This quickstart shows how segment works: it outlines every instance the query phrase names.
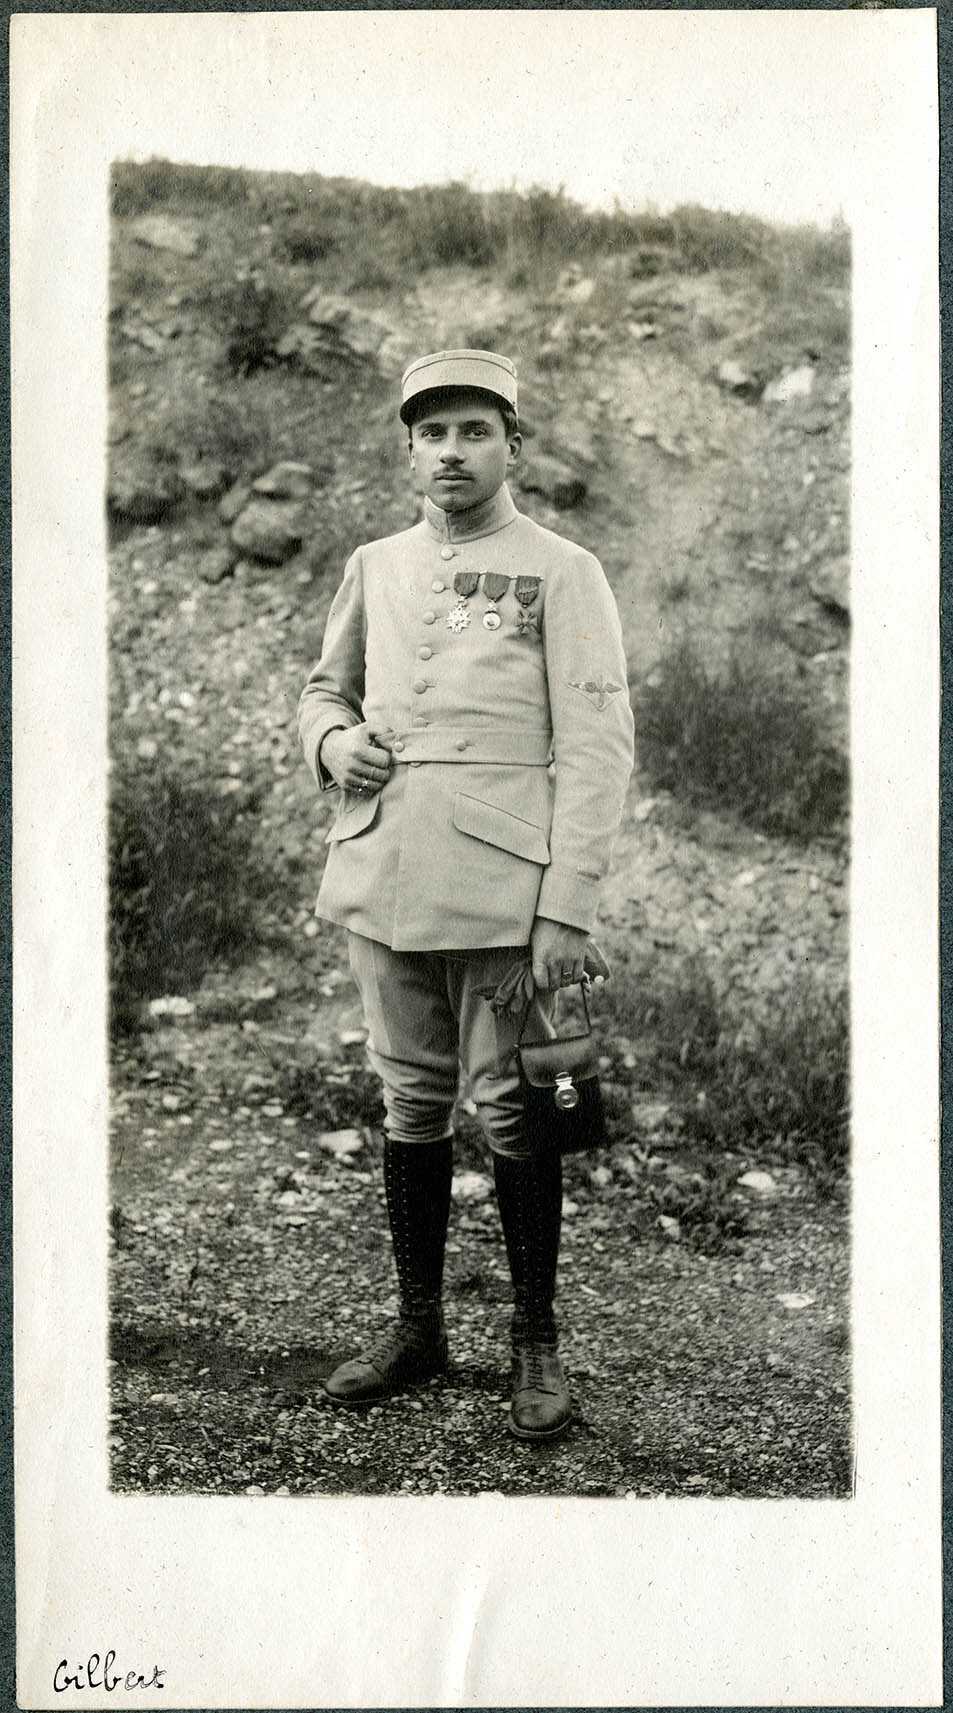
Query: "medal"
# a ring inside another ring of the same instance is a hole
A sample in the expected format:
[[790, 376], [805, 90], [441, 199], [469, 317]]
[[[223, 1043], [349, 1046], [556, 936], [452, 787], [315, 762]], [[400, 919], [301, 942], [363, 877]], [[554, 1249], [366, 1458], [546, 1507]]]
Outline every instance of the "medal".
[[539, 614], [527, 610], [536, 602], [542, 579], [532, 576], [521, 576], [516, 579], [514, 592], [519, 605], [517, 614], [518, 634], [525, 637], [533, 633], [540, 635]]
[[503, 622], [497, 608], [497, 604], [509, 586], [510, 578], [504, 575], [487, 573], [483, 579], [484, 594], [491, 605], [483, 616], [483, 626], [490, 631], [497, 631]]
[[461, 572], [456, 573], [453, 580], [453, 587], [457, 594], [456, 604], [449, 611], [446, 618], [446, 626], [453, 634], [459, 634], [471, 624], [471, 614], [466, 601], [477, 589], [479, 582], [479, 573]]

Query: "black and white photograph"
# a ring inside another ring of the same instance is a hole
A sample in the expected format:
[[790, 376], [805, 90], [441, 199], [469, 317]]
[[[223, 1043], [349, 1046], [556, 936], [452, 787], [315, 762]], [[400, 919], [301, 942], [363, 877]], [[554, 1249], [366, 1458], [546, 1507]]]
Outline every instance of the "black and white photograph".
[[[100, 18], [103, 124], [79, 222], [93, 280], [87, 506], [99, 552], [72, 556], [78, 602], [87, 576], [102, 621], [86, 658], [73, 637], [64, 652], [94, 715], [88, 745], [68, 744], [96, 826], [85, 955], [100, 1005], [79, 1083], [102, 1054], [81, 1152], [95, 1152], [102, 1233], [80, 1270], [96, 1301], [86, 1353], [104, 1503], [151, 1533], [198, 1500], [299, 1546], [347, 1498], [371, 1519], [439, 1516], [518, 1519], [522, 1551], [542, 1550], [559, 1509], [513, 1501], [590, 1501], [587, 1527], [607, 1543], [670, 1500], [683, 1528], [764, 1528], [794, 1551], [804, 1530], [862, 1527], [871, 1344], [857, 1319], [856, 1272], [878, 1262], [863, 1236], [888, 1120], [863, 1066], [900, 1092], [868, 1023], [872, 872], [897, 768], [869, 761], [880, 617], [875, 520], [856, 500], [870, 433], [870, 139], [891, 121], [882, 83], [895, 39], [915, 90], [927, 35], [866, 14], [456, 10]], [[479, 1662], [454, 1674], [354, 1664], [352, 1703], [458, 1705], [558, 1697], [546, 1672], [505, 1692]], [[929, 981], [929, 823], [900, 807], [908, 864], [887, 863], [899, 938]], [[95, 1706], [107, 1637], [69, 1626], [35, 1679]], [[114, 1664], [144, 1694], [170, 1686], [174, 1653], [153, 1625]], [[911, 1106], [917, 1230], [929, 1229], [930, 1071]], [[719, 1701], [712, 1676], [691, 1697], [655, 1658], [647, 1686], [600, 1679], [595, 1698]], [[219, 1705], [329, 1705], [293, 1674]], [[891, 1040], [898, 1070], [929, 1049], [929, 993]], [[929, 638], [930, 544], [921, 533], [906, 591]], [[726, 1699], [770, 1699], [752, 1638]], [[901, 962], [878, 951], [886, 1005], [907, 991]], [[908, 706], [902, 637], [883, 707]], [[836, 1668], [862, 1700], [861, 1643]], [[934, 660], [921, 652], [925, 761]], [[919, 276], [929, 325], [930, 253], [903, 259]], [[906, 1282], [929, 1297], [930, 1245]], [[926, 1396], [935, 1329], [924, 1307]], [[216, 1704], [200, 1671], [188, 1704]], [[865, 1308], [894, 1291], [891, 1261]], [[930, 339], [910, 367], [929, 385]], [[916, 751], [894, 722], [890, 757]], [[586, 1702], [569, 1667], [565, 1698]]]
[[[588, 208], [563, 188], [411, 185], [150, 159], [114, 165], [110, 262], [110, 942], [112, 987], [113, 1481], [147, 1491], [842, 1495], [850, 1493], [848, 844], [850, 233], [841, 210], [795, 224], [779, 184], [776, 218], [696, 202], [689, 167], [677, 206]], [[530, 1114], [516, 1046], [604, 961], [583, 1075], [592, 1097], [560, 1119], [560, 1049], [549, 1047]]]

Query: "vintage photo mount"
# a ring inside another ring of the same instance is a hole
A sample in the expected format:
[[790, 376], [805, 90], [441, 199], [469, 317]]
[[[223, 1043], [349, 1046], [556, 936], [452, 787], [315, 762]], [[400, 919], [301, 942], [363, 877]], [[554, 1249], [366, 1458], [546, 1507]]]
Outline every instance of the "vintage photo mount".
[[[105, 405], [102, 383], [106, 172], [121, 130], [106, 74], [134, 51], [137, 26], [176, 37], [165, 75], [188, 77], [187, 15], [19, 15], [13, 22], [11, 69], [14, 853], [14, 1048], [18, 1677], [21, 1706], [110, 1705], [97, 1691], [52, 1693], [51, 1652], [108, 1652], [143, 1668], [166, 1666], [165, 1686], [123, 1689], [123, 1704], [222, 1707], [523, 1705], [528, 1687], [540, 1705], [936, 1705], [941, 1688], [936, 846], [938, 509], [935, 14], [906, 10], [851, 14], [851, 32], [830, 41], [881, 96], [881, 126], [856, 140], [855, 259], [852, 993], [854, 1005], [854, 1297], [857, 1484], [845, 1504], [474, 1501], [271, 1501], [124, 1498], [109, 1493], [105, 1449], [105, 973], [103, 961], [105, 750], [105, 557], [101, 506]], [[263, 38], [237, 48], [220, 13], [223, 73]], [[281, 16], [261, 14], [278, 55]], [[407, 11], [406, 28], [426, 30], [426, 15]], [[832, 31], [834, 17], [818, 11], [813, 28]]]

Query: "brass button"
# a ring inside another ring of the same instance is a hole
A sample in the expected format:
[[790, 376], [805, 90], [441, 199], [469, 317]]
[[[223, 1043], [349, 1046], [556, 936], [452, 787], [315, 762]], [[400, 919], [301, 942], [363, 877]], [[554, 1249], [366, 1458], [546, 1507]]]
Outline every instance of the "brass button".
[[448, 545], [445, 545], [440, 551], [440, 557], [446, 561], [452, 560], [455, 556], [455, 549]]
[[431, 625], [435, 623], [436, 619], [436, 615], [435, 611], [428, 609], [423, 612], [422, 617], [422, 622], [427, 625]]
[[446, 588], [445, 582], [438, 578], [435, 578], [432, 582], [431, 587], [433, 592], [438, 593], [444, 592]]
[[464, 738], [456, 740], [455, 747], [458, 751], [463, 752], [469, 747], [469, 741]]
[[425, 679], [419, 678], [414, 680], [412, 688], [416, 694], [422, 694], [426, 692], [429, 687]]
[[403, 752], [405, 745], [403, 740], [399, 739], [395, 739], [392, 745], [392, 750], [398, 753]]
[[420, 761], [412, 761], [409, 765], [414, 768], [418, 768], [422, 765]]
[[423, 660], [429, 660], [433, 654], [433, 650], [431, 647], [424, 645], [419, 648], [418, 653], [419, 658]]

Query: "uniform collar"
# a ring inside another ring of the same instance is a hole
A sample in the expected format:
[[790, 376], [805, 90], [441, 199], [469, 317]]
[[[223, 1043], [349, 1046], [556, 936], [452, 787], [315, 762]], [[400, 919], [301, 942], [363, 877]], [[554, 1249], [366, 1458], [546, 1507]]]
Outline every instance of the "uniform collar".
[[490, 498], [478, 505], [460, 512], [449, 513], [434, 505], [428, 497], [424, 498], [425, 519], [432, 533], [442, 542], [456, 542], [487, 536], [500, 530], [512, 522], [519, 515], [505, 483]]

